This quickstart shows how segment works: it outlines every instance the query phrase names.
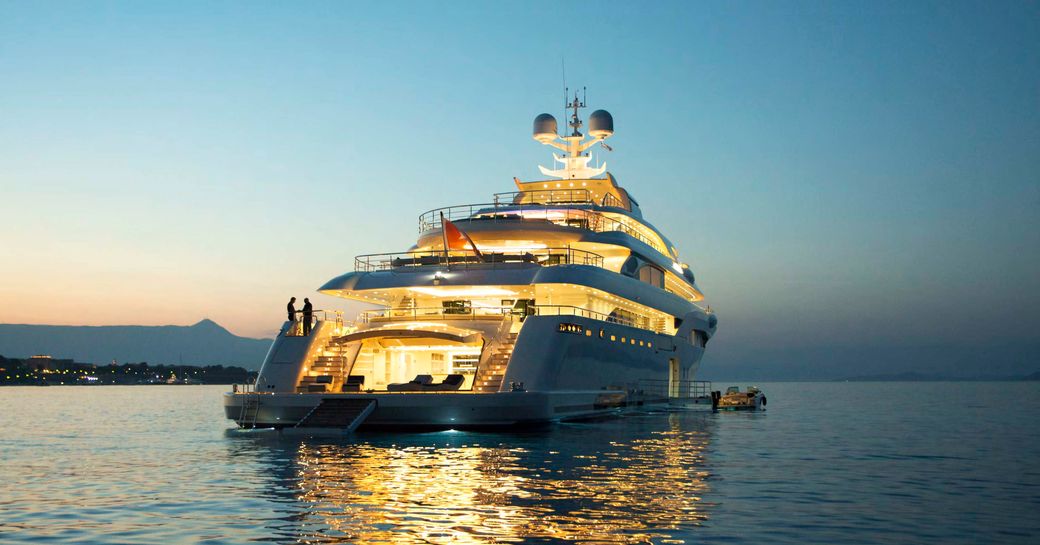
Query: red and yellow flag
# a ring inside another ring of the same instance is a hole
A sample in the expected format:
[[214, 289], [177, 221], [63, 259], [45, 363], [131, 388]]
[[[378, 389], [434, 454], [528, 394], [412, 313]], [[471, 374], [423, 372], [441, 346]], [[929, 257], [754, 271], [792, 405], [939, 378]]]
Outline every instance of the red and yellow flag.
[[450, 221], [445, 218], [441, 211], [442, 229], [445, 251], [450, 250], [471, 250], [475, 253], [477, 257], [483, 260], [483, 255], [469, 236]]

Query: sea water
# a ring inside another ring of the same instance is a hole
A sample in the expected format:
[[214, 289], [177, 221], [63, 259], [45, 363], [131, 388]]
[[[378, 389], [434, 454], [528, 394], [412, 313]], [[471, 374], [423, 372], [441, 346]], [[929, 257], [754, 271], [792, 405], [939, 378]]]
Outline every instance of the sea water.
[[760, 383], [769, 401], [765, 412], [644, 411], [593, 422], [559, 424], [526, 432], [362, 433], [342, 438], [302, 438], [236, 430], [222, 415], [221, 386], [12, 387], [0, 389], [0, 543], [242, 543], [246, 542], [453, 543], [1040, 543], [1040, 383]]

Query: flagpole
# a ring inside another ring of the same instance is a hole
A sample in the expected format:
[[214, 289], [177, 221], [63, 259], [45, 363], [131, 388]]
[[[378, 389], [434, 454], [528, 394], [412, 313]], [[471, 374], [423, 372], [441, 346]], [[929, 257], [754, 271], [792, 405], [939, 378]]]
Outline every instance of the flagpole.
[[442, 237], [444, 249], [444, 253], [445, 263], [446, 267], [450, 269], [450, 263], [449, 258], [448, 245], [447, 230], [445, 224], [445, 219], [443, 211], [441, 211], [440, 215], [442, 231]]

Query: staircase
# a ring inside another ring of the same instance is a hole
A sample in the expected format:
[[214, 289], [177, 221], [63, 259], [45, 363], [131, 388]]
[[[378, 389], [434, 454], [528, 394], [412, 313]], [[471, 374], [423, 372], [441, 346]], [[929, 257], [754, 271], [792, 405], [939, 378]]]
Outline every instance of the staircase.
[[346, 370], [348, 360], [347, 349], [337, 344], [329, 343], [311, 364], [307, 375], [303, 377], [297, 387], [297, 393], [322, 392], [334, 392], [339, 391], [345, 379]]
[[375, 399], [341, 398], [325, 398], [294, 427], [299, 428], [334, 428], [349, 432], [354, 431], [373, 411], [377, 403]]
[[496, 392], [500, 390], [506, 367], [510, 359], [518, 333], [508, 333], [503, 341], [495, 346], [489, 359], [481, 365], [474, 379], [473, 391], [480, 393]]

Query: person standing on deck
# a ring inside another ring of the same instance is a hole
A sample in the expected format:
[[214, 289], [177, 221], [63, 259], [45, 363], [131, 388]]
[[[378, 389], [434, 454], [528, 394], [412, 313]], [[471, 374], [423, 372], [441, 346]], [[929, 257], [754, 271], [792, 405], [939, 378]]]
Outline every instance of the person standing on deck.
[[288, 321], [291, 322], [295, 321], [295, 315], [296, 313], [294, 305], [296, 298], [292, 296], [287, 306]]
[[304, 300], [304, 305], [302, 310], [303, 314], [303, 335], [308, 336], [311, 329], [312, 309], [312, 305], [307, 297]]

